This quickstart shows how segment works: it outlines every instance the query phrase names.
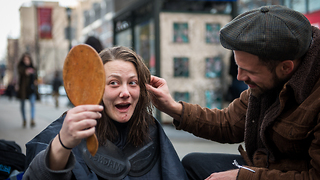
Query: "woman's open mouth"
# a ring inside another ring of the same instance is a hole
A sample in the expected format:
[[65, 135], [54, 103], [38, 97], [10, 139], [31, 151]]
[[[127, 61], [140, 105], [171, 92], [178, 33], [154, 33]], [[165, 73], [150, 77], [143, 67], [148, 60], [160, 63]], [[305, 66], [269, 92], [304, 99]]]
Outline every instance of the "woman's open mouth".
[[132, 104], [129, 103], [125, 103], [127, 104], [119, 104], [115, 105], [116, 108], [121, 111], [122, 110], [127, 110], [130, 106]]

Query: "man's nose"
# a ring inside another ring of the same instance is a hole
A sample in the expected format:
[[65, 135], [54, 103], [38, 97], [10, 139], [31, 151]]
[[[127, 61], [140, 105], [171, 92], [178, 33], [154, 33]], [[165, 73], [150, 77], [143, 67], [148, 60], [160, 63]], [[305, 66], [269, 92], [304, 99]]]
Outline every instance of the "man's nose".
[[248, 80], [248, 76], [246, 75], [245, 71], [241, 70], [243, 69], [238, 68], [237, 80], [240, 81], [247, 81]]

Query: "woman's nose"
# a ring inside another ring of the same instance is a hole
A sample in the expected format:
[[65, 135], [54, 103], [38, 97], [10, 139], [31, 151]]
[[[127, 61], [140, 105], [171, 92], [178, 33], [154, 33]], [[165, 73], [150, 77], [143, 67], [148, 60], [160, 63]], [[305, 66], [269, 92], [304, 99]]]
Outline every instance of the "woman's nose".
[[126, 98], [130, 96], [130, 94], [127, 86], [125, 85], [124, 85], [120, 93], [120, 97], [122, 98]]

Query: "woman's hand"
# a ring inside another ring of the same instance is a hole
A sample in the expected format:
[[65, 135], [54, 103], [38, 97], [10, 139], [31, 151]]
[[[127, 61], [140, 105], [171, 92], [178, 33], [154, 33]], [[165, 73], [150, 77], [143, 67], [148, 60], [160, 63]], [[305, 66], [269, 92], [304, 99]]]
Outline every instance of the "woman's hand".
[[72, 148], [76, 146], [80, 143], [83, 138], [87, 138], [95, 133], [95, 127], [97, 123], [96, 119], [102, 118], [100, 113], [103, 109], [103, 106], [99, 105], [80, 105], [68, 111], [63, 123], [62, 127], [60, 131], [60, 136], [61, 140], [66, 147]]
[[[60, 141], [58, 135], [53, 139], [51, 146], [49, 157], [49, 168], [53, 170], [60, 170], [64, 169], [68, 161], [70, 153], [70, 150], [79, 144], [83, 138], [87, 138], [95, 133], [96, 119], [102, 118], [100, 113], [103, 109], [103, 106], [99, 105], [82, 105], [75, 107], [68, 111], [63, 123], [62, 127], [60, 131]], [[62, 144], [65, 146], [63, 148]], [[67, 147], [68, 149], [64, 148]]]
[[27, 72], [25, 72], [27, 76], [28, 75], [33, 74], [34, 73], [34, 69], [30, 67], [28, 69], [27, 67], [25, 71]]

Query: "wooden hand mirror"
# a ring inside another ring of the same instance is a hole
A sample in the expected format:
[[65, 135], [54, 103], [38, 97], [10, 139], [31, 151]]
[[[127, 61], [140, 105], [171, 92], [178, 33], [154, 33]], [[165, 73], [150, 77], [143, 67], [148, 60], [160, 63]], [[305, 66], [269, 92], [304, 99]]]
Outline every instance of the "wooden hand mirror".
[[[64, 63], [63, 72], [63, 76], [64, 86], [68, 97], [74, 106], [89, 104], [100, 104], [104, 91], [105, 83], [106, 79], [103, 64], [101, 59], [97, 52], [89, 45], [82, 44], [76, 46], [71, 49], [66, 58]], [[93, 157], [96, 153], [99, 145], [95, 134], [87, 138], [87, 146], [88, 150]]]

